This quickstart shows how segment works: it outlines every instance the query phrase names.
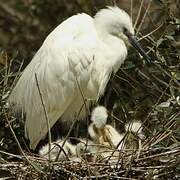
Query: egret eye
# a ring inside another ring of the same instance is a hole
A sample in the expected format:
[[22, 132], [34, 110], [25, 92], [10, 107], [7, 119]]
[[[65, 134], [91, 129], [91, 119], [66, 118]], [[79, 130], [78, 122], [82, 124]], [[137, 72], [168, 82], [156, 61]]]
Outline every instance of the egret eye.
[[123, 32], [125, 35], [128, 31], [126, 27], [123, 27]]

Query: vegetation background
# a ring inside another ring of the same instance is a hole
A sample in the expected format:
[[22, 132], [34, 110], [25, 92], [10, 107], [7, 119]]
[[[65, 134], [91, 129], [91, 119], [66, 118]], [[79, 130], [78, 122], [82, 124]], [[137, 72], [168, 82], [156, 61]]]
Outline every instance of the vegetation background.
[[[93, 0], [0, 0], [0, 100], [0, 177], [9, 177], [13, 179], [34, 178], [42, 178], [42, 174], [31, 163], [35, 163], [38, 167], [42, 167], [47, 177], [51, 174], [54, 178], [58, 173], [58, 177], [64, 173], [61, 178], [73, 177], [69, 171], [74, 172], [74, 177], [82, 177], [89, 176], [102, 178], [109, 177], [114, 178], [113, 169], [97, 170], [98, 176], [90, 166], [90, 175], [89, 170], [84, 164], [80, 170], [72, 165], [66, 166], [62, 166], [56, 171], [51, 172], [38, 160], [32, 154], [15, 155], [23, 153], [14, 138], [13, 132], [22, 146], [24, 152], [26, 152], [25, 141], [23, 137], [23, 123], [16, 118], [10, 115], [6, 100], [10, 92], [21, 72], [26, 66], [41, 45], [47, 35], [59, 24], [67, 18], [77, 13], [85, 12], [92, 16], [100, 9], [108, 5], [112, 5], [116, 4], [130, 14], [136, 27], [137, 36], [141, 39], [141, 42], [148, 53], [154, 61], [153, 65], [146, 65], [141, 58], [133, 48], [129, 50], [129, 54], [125, 63], [111, 80], [101, 103], [106, 105], [111, 113], [111, 117], [109, 123], [119, 126], [128, 121], [135, 120], [142, 120], [146, 138], [143, 147], [147, 149], [141, 153], [140, 160], [136, 160], [137, 156], [134, 156], [131, 161], [122, 166], [120, 171], [114, 171], [117, 177], [140, 179], [139, 178], [145, 179], [178, 179], [180, 167], [179, 166], [180, 162], [179, 158], [180, 152], [179, 140], [180, 136], [180, 50], [180, 0], [100, 0], [102, 1]], [[24, 155], [30, 159], [30, 162], [24, 159]], [[124, 157], [124, 162], [127, 158], [128, 157]]]

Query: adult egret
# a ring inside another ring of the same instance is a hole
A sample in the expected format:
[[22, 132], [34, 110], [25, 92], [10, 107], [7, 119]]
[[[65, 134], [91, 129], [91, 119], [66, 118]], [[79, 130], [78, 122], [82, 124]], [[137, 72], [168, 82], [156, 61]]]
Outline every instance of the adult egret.
[[30, 147], [34, 149], [42, 138], [44, 138], [48, 130], [44, 111], [38, 89], [36, 79], [37, 78], [50, 125], [51, 128], [58, 119], [69, 124], [77, 117], [81, 120], [85, 118], [87, 114], [86, 111], [91, 105], [93, 101], [87, 101], [84, 107], [84, 99], [89, 99], [97, 101], [104, 91], [111, 74], [116, 72], [124, 61], [127, 55], [127, 48], [129, 45], [129, 41], [149, 62], [149, 58], [139, 45], [134, 37], [134, 31], [131, 19], [127, 13], [118, 7], [107, 7], [107, 8], [100, 10], [93, 18], [84, 13], [72, 16], [63, 22], [58, 26], [49, 34], [40, 48], [29, 64], [25, 69], [10, 96], [9, 100], [10, 104], [14, 104], [17, 111], [20, 109], [26, 114], [25, 127], [25, 135], [30, 141]]

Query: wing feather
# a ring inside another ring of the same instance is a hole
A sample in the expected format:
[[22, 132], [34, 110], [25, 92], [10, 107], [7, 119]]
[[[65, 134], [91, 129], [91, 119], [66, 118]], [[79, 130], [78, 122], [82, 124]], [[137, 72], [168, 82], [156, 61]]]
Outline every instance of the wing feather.
[[87, 86], [90, 76], [90, 66], [93, 61], [94, 51], [97, 44], [97, 38], [96, 31], [94, 27], [93, 20], [90, 16], [83, 14], [77, 15], [70, 18], [58, 26], [46, 39], [43, 44], [30, 63], [25, 69], [10, 96], [9, 102], [15, 104], [17, 109], [21, 108], [26, 115], [25, 128], [25, 136], [30, 139], [30, 145], [33, 150], [38, 143], [46, 134], [48, 130], [46, 120], [35, 79], [35, 74], [37, 74], [38, 83], [42, 94], [50, 125], [52, 127], [58, 119], [66, 110], [73, 101], [77, 95], [76, 88], [76, 78], [82, 87]]

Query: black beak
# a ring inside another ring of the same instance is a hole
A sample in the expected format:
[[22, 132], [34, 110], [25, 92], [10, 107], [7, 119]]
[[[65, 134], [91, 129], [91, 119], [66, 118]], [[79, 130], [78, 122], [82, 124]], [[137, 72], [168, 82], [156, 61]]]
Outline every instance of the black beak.
[[137, 40], [136, 37], [129, 32], [127, 31], [125, 31], [125, 33], [133, 47], [137, 49], [137, 50], [144, 58], [147, 64], [153, 63], [152, 62], [152, 60], [150, 58], [143, 49], [140, 44]]

